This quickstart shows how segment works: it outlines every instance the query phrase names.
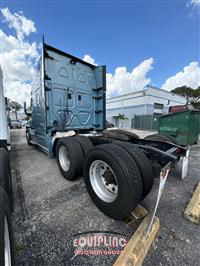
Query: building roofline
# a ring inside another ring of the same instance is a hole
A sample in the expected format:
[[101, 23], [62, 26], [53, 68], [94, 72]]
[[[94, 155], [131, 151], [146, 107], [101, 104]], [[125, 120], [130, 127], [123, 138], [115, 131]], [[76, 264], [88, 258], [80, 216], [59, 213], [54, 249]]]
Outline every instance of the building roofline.
[[112, 97], [107, 98], [106, 100], [109, 100], [117, 98], [126, 96], [135, 94], [146, 91], [147, 89], [148, 88], [144, 88], [144, 89], [132, 92], [120, 95]]
[[176, 95], [185, 99], [186, 99], [186, 97], [173, 92], [162, 89], [151, 85], [147, 85], [147, 89], [148, 87], [151, 88], [156, 89], [157, 90], [166, 92], [170, 94]]
[[144, 89], [128, 93], [112, 97], [107, 98], [106, 100], [110, 100], [118, 98], [123, 97], [130, 95], [131, 95], [143, 92], [148, 90], [148, 88], [149, 88], [165, 92], [166, 93], [178, 96], [185, 99], [187, 98], [183, 96], [176, 93], [173, 93], [173, 92], [162, 89], [159, 88], [154, 86], [148, 85], [144, 88]]

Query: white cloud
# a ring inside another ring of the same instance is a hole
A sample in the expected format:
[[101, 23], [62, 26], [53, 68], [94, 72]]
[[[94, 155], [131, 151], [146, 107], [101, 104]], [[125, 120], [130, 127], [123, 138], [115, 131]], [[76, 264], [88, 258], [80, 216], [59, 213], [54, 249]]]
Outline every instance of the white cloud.
[[200, 0], [191, 0], [191, 4], [194, 5], [200, 5]]
[[0, 59], [1, 59], [0, 63], [3, 71], [5, 95], [13, 100], [17, 101], [22, 104], [22, 103], [30, 98], [31, 83], [33, 76], [33, 67], [39, 56], [37, 44], [34, 42], [30, 43], [24, 38], [33, 32], [37, 32], [33, 21], [23, 16], [22, 12], [11, 14], [8, 8], [1, 9], [4, 20], [8, 27], [15, 29], [16, 35], [8, 35], [0, 29], [0, 38], [1, 42]]
[[[6, 96], [21, 103], [30, 97], [31, 86], [30, 82], [33, 77], [33, 63], [38, 59], [38, 47], [35, 42], [31, 43], [27, 41], [25, 37], [31, 33], [36, 31], [36, 29], [33, 21], [26, 18], [21, 12], [12, 14], [8, 8], [0, 9], [8, 26], [16, 31], [16, 36], [8, 35], [0, 29], [1, 45], [1, 63], [4, 75], [4, 84]], [[152, 69], [153, 58], [145, 60], [136, 67], [130, 72], [124, 67], [117, 67], [114, 74], [107, 74], [107, 95], [110, 96], [122, 94], [142, 89], [148, 84], [150, 83], [150, 79], [146, 78], [146, 74]], [[94, 65], [98, 65], [93, 57], [88, 54], [84, 55], [83, 60]]]
[[169, 91], [175, 88], [186, 85], [187, 86], [192, 88], [195, 89], [199, 86], [200, 86], [200, 67], [198, 64], [198, 62], [191, 62], [189, 65], [184, 67], [182, 71], [179, 72], [173, 76], [168, 78], [162, 86], [161, 88]]
[[[106, 73], [107, 87], [107, 97], [117, 96], [118, 95], [136, 91], [144, 89], [144, 87], [150, 83], [150, 78], [147, 78], [146, 75], [151, 69], [153, 69], [152, 65], [154, 62], [153, 58], [150, 58], [145, 60], [137, 66], [130, 72], [128, 72], [127, 68], [123, 66], [124, 67], [117, 67], [115, 70], [114, 75], [110, 73]], [[94, 65], [98, 65], [95, 61], [94, 57], [93, 59], [89, 54], [85, 54], [87, 55], [84, 55], [83, 60]]]
[[190, 8], [191, 6], [192, 10], [189, 15], [191, 17], [192, 16], [194, 11], [196, 11], [200, 12], [200, 0], [191, 0], [187, 2], [186, 6], [189, 8]]
[[13, 13], [15, 14], [10, 13], [9, 9], [7, 8], [2, 8], [1, 11], [3, 15], [5, 20], [10, 28], [16, 30], [17, 38], [22, 41], [24, 38], [24, 36], [28, 36], [30, 33], [35, 32], [36, 32], [36, 29], [33, 21], [25, 17], [22, 12], [18, 13]]
[[25, 82], [17, 80], [16, 81], [12, 80], [7, 80], [5, 81], [4, 82], [4, 87], [7, 88], [6, 92], [6, 96], [10, 98], [12, 100], [16, 101], [22, 105], [23, 107], [23, 102], [26, 100], [29, 106], [30, 101], [31, 89], [32, 85]]
[[144, 89], [144, 87], [150, 83], [151, 79], [146, 77], [147, 73], [153, 68], [152, 66], [154, 62], [154, 58], [150, 58], [145, 60], [137, 66], [130, 72], [129, 73], [126, 67], [116, 67], [114, 75], [110, 74], [107, 74], [107, 96], [110, 97], [122, 94], [133, 92], [135, 91]]
[[97, 66], [98, 64], [94, 61], [96, 60], [89, 55], [90, 54], [85, 54], [83, 58], [84, 61], [86, 62]]
[[[40, 44], [38, 45], [34, 42], [29, 42], [26, 37], [32, 33], [37, 31], [34, 22], [25, 17], [22, 12], [12, 14], [7, 7], [1, 10], [6, 25], [15, 30], [16, 34], [14, 35], [8, 35], [0, 29], [1, 50], [0, 51], [0, 63], [3, 71], [4, 81], [5, 95], [13, 100], [17, 101], [21, 104], [29, 99], [30, 99], [31, 83], [33, 76], [33, 67], [39, 56], [38, 51]], [[114, 74], [107, 73], [107, 96], [110, 97], [143, 89], [146, 85], [150, 84], [151, 79], [146, 76], [153, 67], [154, 59], [150, 58], [143, 61], [129, 72], [125, 66], [115, 68]], [[167, 79], [162, 86], [162, 89], [170, 90], [180, 86], [185, 85], [194, 88], [200, 87], [200, 68], [197, 62], [192, 62], [187, 66], [184, 69], [175, 75]], [[97, 66], [96, 60], [87, 53], [83, 58], [83, 60]]]

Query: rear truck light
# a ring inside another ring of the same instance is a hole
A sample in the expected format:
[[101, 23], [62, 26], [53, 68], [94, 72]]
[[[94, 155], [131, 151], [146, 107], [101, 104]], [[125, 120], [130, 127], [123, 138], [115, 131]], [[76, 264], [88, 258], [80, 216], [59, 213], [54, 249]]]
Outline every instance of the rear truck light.
[[189, 157], [190, 147], [188, 147], [186, 151], [185, 156], [181, 156], [179, 161], [177, 163], [175, 169], [176, 172], [176, 176], [181, 177], [179, 178], [184, 179], [187, 175], [188, 171], [188, 167]]

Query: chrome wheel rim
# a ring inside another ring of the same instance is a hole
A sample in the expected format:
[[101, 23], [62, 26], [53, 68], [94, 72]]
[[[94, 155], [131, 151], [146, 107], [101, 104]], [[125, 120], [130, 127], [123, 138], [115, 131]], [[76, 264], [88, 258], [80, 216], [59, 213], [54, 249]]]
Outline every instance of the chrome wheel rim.
[[66, 147], [65, 146], [61, 146], [59, 149], [59, 161], [61, 166], [64, 171], [68, 171], [70, 167], [69, 153], [68, 152]]
[[8, 228], [8, 224], [6, 216], [5, 215], [4, 224], [4, 250], [5, 262], [5, 266], [11, 266], [11, 257], [10, 242], [9, 232]]
[[103, 161], [99, 160], [96, 160], [92, 162], [92, 163], [89, 170], [89, 176], [91, 185], [93, 189], [99, 198], [104, 201], [109, 203], [113, 202], [116, 198], [118, 193], [118, 185], [116, 177], [112, 169], [108, 164]]

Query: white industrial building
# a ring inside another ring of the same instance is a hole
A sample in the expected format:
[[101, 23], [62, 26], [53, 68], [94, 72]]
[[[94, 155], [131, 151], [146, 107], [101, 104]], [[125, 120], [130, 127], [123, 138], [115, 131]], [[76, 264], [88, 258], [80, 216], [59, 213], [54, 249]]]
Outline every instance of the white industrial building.
[[143, 90], [110, 98], [106, 99], [106, 119], [117, 127], [120, 127], [120, 121], [119, 114], [124, 114], [126, 119], [123, 122], [123, 127], [128, 128], [132, 127], [132, 123], [134, 116], [143, 115], [153, 115], [164, 114], [168, 113], [169, 106], [182, 105], [186, 105], [186, 98], [184, 97], [162, 89], [151, 86], [148, 86]]

